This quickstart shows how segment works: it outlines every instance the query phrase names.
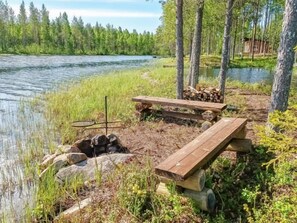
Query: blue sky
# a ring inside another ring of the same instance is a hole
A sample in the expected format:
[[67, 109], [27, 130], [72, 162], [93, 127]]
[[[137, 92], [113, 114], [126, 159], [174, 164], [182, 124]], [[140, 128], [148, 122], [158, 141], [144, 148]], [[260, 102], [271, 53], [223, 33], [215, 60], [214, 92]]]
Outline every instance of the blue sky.
[[[82, 17], [84, 22], [94, 25], [97, 21], [104, 26], [109, 23], [117, 27], [121, 26], [124, 30], [126, 28], [131, 32], [134, 28], [139, 32], [147, 31], [154, 32], [160, 24], [160, 17], [162, 12], [161, 5], [157, 0], [148, 0], [150, 1], [142, 0], [24, 0], [27, 10], [27, 14], [30, 2], [34, 3], [35, 7], [41, 10], [41, 5], [44, 3], [52, 19], [58, 16], [60, 12], [66, 12], [71, 23], [73, 16]], [[19, 11], [19, 7], [22, 1], [20, 0], [8, 0], [8, 4], [13, 8], [17, 15]]]

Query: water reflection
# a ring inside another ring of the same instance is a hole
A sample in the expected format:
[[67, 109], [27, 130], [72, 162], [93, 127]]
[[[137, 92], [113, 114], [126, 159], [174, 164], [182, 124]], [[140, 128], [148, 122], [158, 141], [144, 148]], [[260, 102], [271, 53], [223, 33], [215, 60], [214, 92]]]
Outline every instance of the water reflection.
[[[273, 71], [265, 70], [267, 69], [257, 68], [229, 68], [227, 73], [227, 77], [231, 80], [236, 80], [245, 83], [260, 83], [271, 84], [273, 81]], [[220, 69], [216, 68], [212, 68], [204, 67], [205, 68], [200, 68], [200, 79], [216, 78], [218, 77]]]

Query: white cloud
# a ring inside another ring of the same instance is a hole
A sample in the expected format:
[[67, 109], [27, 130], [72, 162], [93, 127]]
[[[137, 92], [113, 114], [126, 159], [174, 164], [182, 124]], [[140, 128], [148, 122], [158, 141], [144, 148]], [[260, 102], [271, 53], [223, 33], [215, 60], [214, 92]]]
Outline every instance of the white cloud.
[[80, 17], [78, 16], [85, 17], [100, 17], [127, 18], [158, 18], [162, 15], [159, 13], [142, 12], [128, 11], [113, 10], [105, 9], [62, 9], [56, 8], [58, 9], [49, 9], [50, 15], [53, 18], [58, 17], [60, 13], [66, 12], [69, 18], [72, 18], [73, 16]]

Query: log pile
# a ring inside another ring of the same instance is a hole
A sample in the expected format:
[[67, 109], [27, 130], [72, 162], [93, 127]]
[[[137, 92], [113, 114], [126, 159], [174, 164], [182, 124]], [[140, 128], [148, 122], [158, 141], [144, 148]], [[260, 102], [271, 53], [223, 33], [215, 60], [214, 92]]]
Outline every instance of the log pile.
[[196, 89], [189, 86], [188, 87], [188, 88], [184, 90], [183, 94], [183, 98], [186, 100], [204, 101], [207, 102], [222, 103], [223, 101], [223, 95], [221, 95], [221, 93], [219, 89], [214, 88], [210, 87], [208, 88], [204, 88], [197, 86]]

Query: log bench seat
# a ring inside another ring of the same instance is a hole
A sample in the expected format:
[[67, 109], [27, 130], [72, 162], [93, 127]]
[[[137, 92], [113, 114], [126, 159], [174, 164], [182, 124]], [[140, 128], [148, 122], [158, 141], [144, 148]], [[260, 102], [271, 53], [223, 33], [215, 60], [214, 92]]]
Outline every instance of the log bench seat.
[[[180, 99], [173, 99], [157, 97], [145, 96], [132, 97], [132, 101], [140, 103], [135, 107], [142, 115], [143, 113], [150, 114], [155, 114], [159, 115], [172, 117], [185, 119], [200, 120], [204, 120], [211, 121], [215, 119], [227, 106], [226, 104], [218, 103], [207, 102], [197, 101], [184, 100]], [[154, 110], [150, 108], [154, 105], [165, 106], [169, 107], [180, 108], [185, 108], [194, 111], [194, 113], [189, 113], [172, 111], [164, 110]]]
[[158, 175], [166, 177], [178, 181], [182, 181], [184, 180], [219, 154], [226, 148], [233, 138], [237, 138], [244, 129], [248, 119], [238, 118], [223, 118], [218, 122], [216, 123], [207, 130], [201, 134], [196, 138], [175, 153], [170, 156], [156, 167], [155, 170]]
[[170, 156], [165, 160], [155, 167], [156, 174], [160, 176], [161, 182], [157, 190], [157, 193], [169, 195], [169, 193], [165, 185], [171, 182], [183, 189], [184, 196], [190, 197], [196, 201], [199, 207], [203, 210], [213, 212], [215, 205], [215, 196], [212, 190], [204, 187], [205, 179], [205, 173], [204, 168], [226, 149], [230, 146], [230, 150], [242, 152], [250, 152], [252, 145], [251, 139], [245, 139], [246, 132], [245, 127], [248, 119], [238, 118], [223, 118], [192, 141]]

